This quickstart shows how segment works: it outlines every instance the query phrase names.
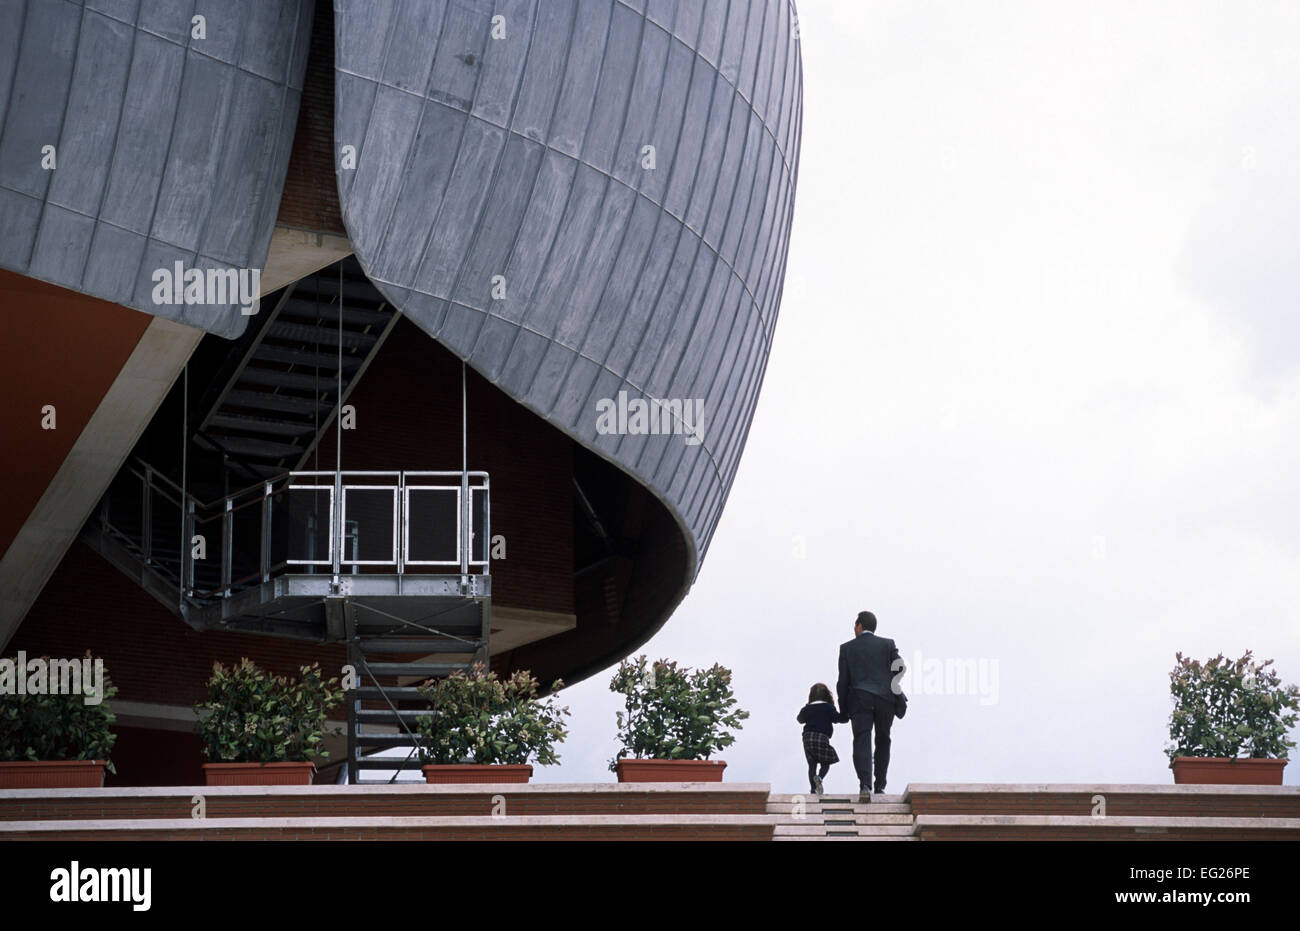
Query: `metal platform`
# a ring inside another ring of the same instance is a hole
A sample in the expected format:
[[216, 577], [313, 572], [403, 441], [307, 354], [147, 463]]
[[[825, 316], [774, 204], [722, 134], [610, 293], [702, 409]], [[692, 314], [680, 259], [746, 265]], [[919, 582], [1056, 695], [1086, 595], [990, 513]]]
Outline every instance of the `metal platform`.
[[[419, 684], [489, 662], [491, 617], [489, 476], [482, 472], [286, 472], [212, 502], [200, 502], [147, 464], [136, 460], [122, 470], [81, 537], [194, 628], [298, 638], [347, 644], [348, 720], [348, 778], [360, 783], [363, 770], [393, 773], [384, 782], [420, 765], [418, 720], [431, 712]], [[405, 750], [404, 758], [385, 754]]]

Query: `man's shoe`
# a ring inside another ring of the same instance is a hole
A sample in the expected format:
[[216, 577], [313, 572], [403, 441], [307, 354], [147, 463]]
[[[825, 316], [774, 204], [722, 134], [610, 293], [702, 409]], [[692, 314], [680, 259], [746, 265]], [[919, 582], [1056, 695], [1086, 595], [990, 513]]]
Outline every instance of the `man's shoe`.
[[871, 802], [871, 794], [869, 790], [865, 788], [862, 788], [859, 793], [858, 802], [862, 804], [867, 804]]

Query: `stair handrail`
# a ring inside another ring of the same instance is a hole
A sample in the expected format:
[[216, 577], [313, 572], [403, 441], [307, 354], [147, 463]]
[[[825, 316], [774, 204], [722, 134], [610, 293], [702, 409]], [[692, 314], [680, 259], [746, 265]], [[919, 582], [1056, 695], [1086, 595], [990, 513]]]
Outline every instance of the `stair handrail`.
[[[133, 457], [123, 466], [123, 472], [140, 481], [143, 492], [140, 537], [111, 524], [107, 506], [100, 514], [104, 528], [137, 547], [145, 563], [188, 599], [208, 596], [229, 597], [247, 582], [268, 582], [273, 573], [296, 561], [288, 557], [271, 565], [271, 501], [279, 492], [296, 490], [296, 480], [328, 476], [335, 480], [331, 496], [338, 497], [348, 479], [384, 477], [392, 482], [373, 485], [374, 490], [391, 491], [394, 496], [394, 559], [374, 561], [342, 558], [348, 532], [340, 516], [341, 499], [331, 502], [328, 531], [331, 560], [349, 566], [392, 564], [397, 575], [406, 574], [410, 560], [410, 540], [406, 532], [409, 516], [408, 487], [412, 492], [421, 486], [407, 484], [407, 479], [457, 479], [442, 486], [460, 491], [457, 512], [457, 567], [462, 578], [490, 574], [490, 489], [488, 472], [476, 470], [343, 470], [288, 470], [205, 502], [140, 457]], [[155, 491], [180, 511], [179, 578], [154, 559], [152, 503]], [[218, 588], [196, 589], [192, 545], [197, 529], [218, 519], [221, 523]], [[235, 514], [260, 504], [262, 509], [257, 570], [235, 579]], [[482, 512], [476, 522], [475, 492], [483, 492]], [[474, 541], [480, 533], [482, 559], [475, 551]], [[445, 564], [420, 560], [417, 564]]]

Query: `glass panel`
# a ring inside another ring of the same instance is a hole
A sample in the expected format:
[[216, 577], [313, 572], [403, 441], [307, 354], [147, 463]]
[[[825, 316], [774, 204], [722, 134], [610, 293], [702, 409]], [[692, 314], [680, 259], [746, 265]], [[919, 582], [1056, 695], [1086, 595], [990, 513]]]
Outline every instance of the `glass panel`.
[[192, 586], [197, 593], [211, 593], [219, 590], [221, 586], [221, 565], [222, 525], [219, 512], [214, 516], [210, 513], [195, 513], [192, 526], [190, 545], [191, 555], [194, 551], [193, 536], [200, 536], [202, 545], [199, 558], [192, 558], [190, 565]]
[[230, 577], [233, 588], [237, 590], [259, 582], [261, 571], [261, 499], [255, 499], [233, 510], [231, 514], [232, 542], [231, 553], [232, 562]]
[[142, 521], [143, 483], [140, 477], [131, 473], [129, 469], [123, 469], [113, 482], [106, 497], [108, 522], [118, 533], [124, 539], [139, 547], [142, 541]]
[[437, 563], [459, 565], [459, 551], [457, 543], [457, 514], [459, 495], [459, 488], [408, 488], [408, 522], [409, 544], [406, 557], [408, 563]]
[[344, 488], [344, 544], [342, 558], [343, 563], [364, 562], [396, 563], [394, 543], [394, 518], [396, 490], [388, 488]]
[[471, 544], [471, 559], [477, 562], [486, 563], [489, 557], [490, 541], [488, 534], [485, 530], [488, 526], [488, 490], [484, 488], [471, 488], [471, 530], [473, 534]]
[[332, 488], [301, 488], [287, 490], [284, 497], [287, 504], [286, 531], [286, 554], [288, 561], [327, 564], [332, 562], [329, 545], [329, 533], [332, 503]]
[[150, 523], [151, 527], [150, 550], [150, 563], [153, 568], [168, 579], [174, 581], [179, 579], [179, 553], [181, 542], [181, 513], [176, 501], [156, 488], [150, 490]]

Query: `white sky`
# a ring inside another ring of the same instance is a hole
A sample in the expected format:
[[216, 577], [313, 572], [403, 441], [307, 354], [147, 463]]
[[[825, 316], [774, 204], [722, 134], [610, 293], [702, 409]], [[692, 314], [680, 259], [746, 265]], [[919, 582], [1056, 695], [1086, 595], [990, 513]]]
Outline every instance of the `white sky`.
[[[1297, 2], [957, 2], [806, 0], [800, 7], [805, 79], [803, 141], [794, 235], [776, 343], [740, 472], [697, 586], [645, 652], [692, 665], [727, 664], [750, 719], [726, 758], [728, 781], [770, 782], [780, 792], [806, 788], [797, 714], [813, 681], [835, 682], [837, 652], [858, 610], [873, 609], [906, 658], [997, 662], [997, 701], [970, 694], [927, 694], [912, 681], [909, 717], [895, 726], [890, 790], [915, 782], [1172, 782], [1164, 750], [1174, 653], [1272, 656], [1287, 683], [1300, 678], [1300, 135], [1300, 6]], [[562, 693], [574, 713], [562, 765], [537, 771], [535, 781], [601, 781], [614, 751], [616, 702], [605, 672]], [[854, 790], [849, 727], [838, 727], [828, 791]], [[1300, 784], [1300, 764], [1290, 765], [1285, 782]]]

